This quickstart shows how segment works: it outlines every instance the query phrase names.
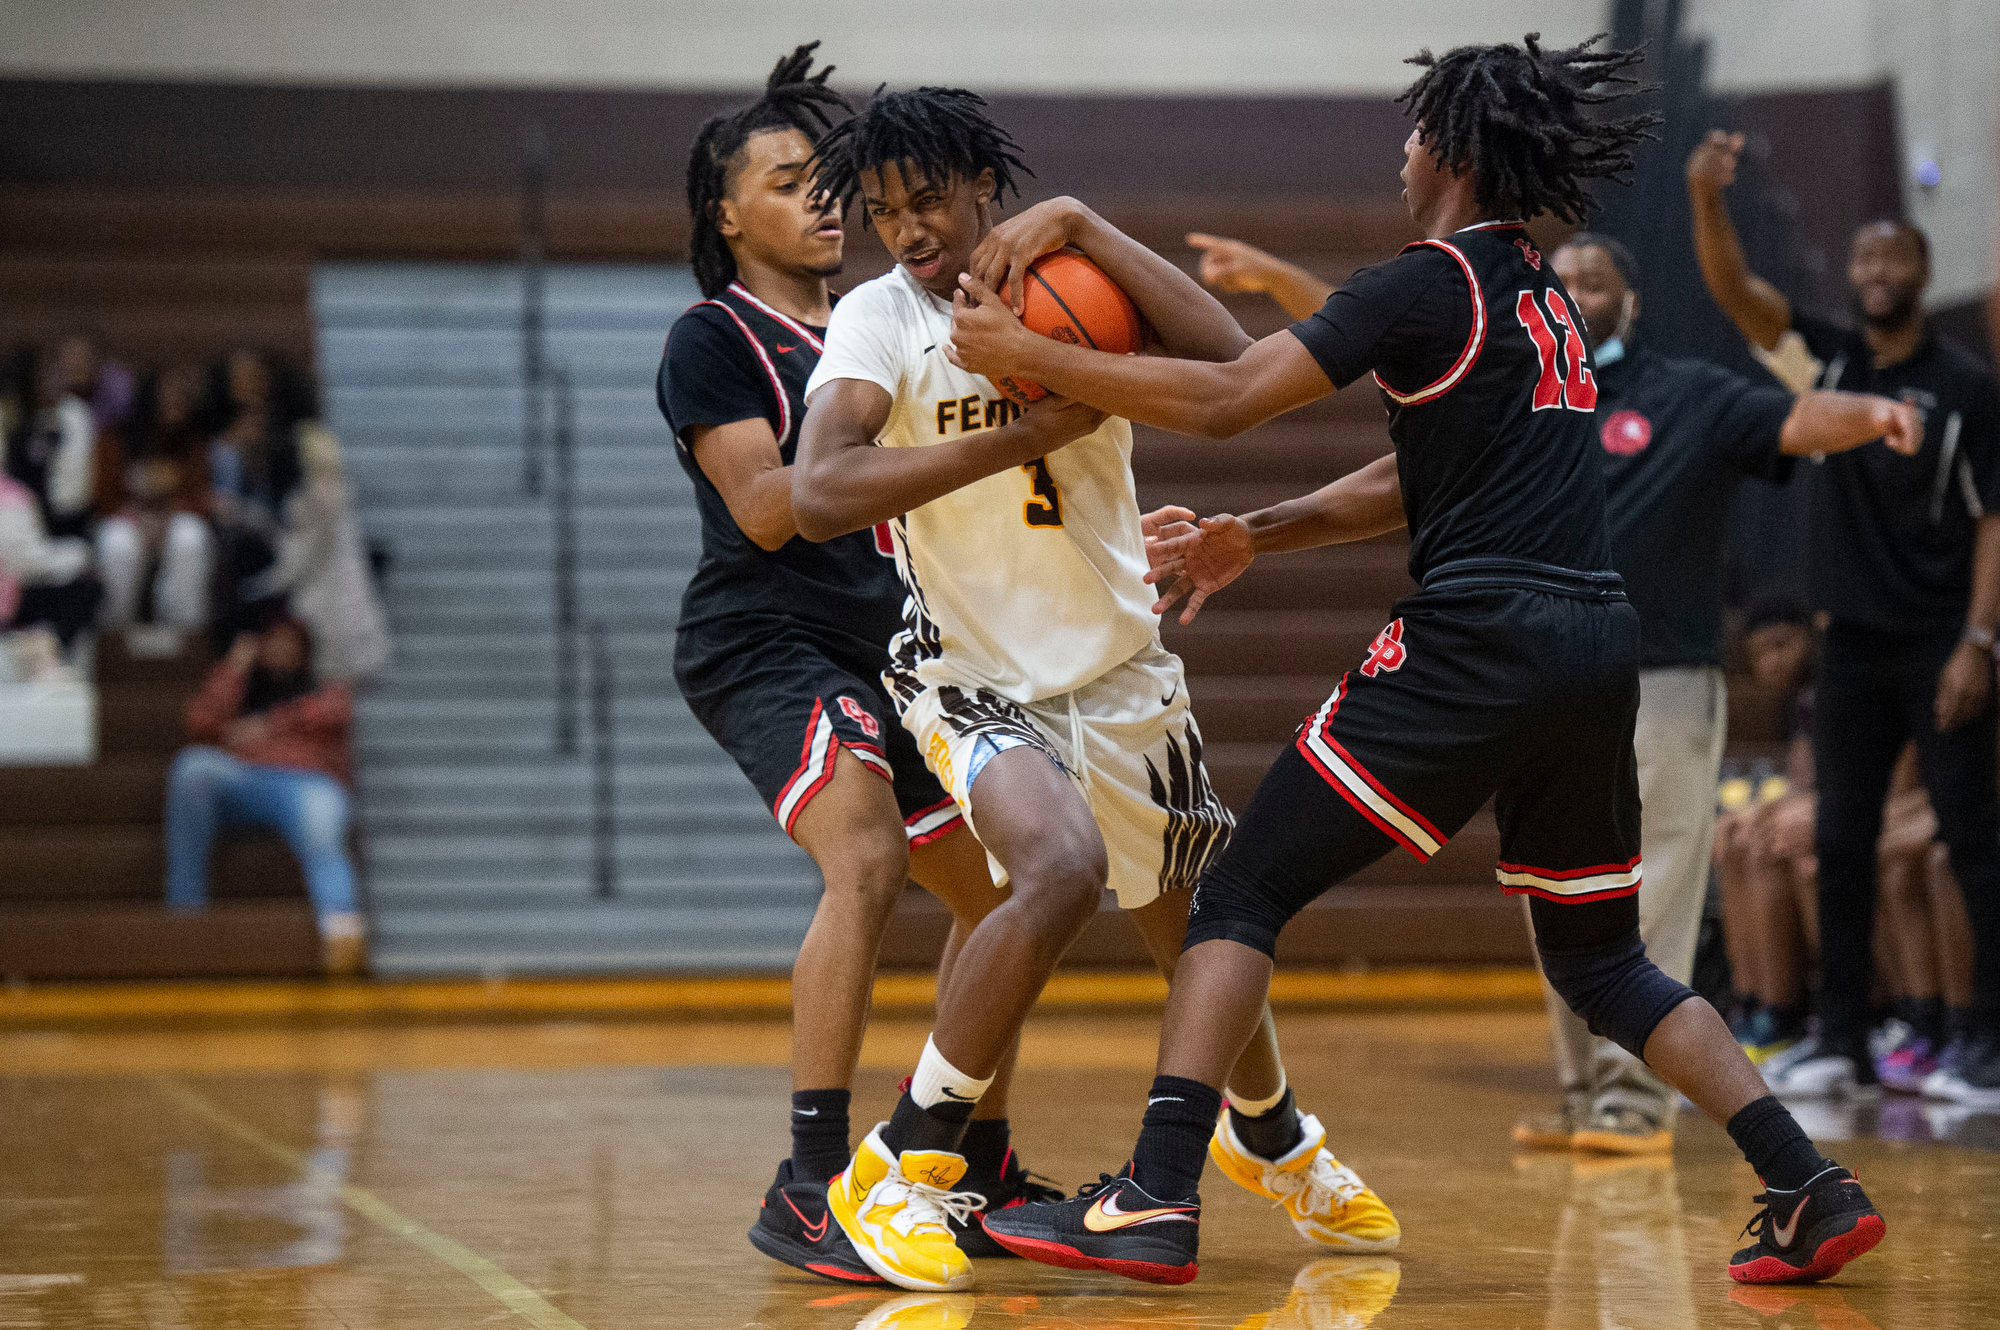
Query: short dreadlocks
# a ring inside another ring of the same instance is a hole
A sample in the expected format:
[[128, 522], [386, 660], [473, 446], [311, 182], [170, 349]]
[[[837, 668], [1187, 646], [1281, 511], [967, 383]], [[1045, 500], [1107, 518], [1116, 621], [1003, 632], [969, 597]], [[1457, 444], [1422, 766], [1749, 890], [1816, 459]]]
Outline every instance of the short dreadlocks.
[[815, 158], [816, 184], [845, 205], [859, 193], [861, 174], [895, 162], [942, 187], [955, 177], [970, 180], [989, 169], [994, 173], [996, 204], [1010, 191], [1019, 194], [1013, 173], [1017, 169], [1032, 176], [1018, 154], [1019, 145], [984, 113], [985, 100], [968, 90], [921, 86], [913, 91], [885, 93], [879, 87], [871, 102], [852, 118], [831, 130], [820, 143]]
[[834, 113], [852, 110], [845, 97], [825, 85], [833, 65], [812, 74], [813, 56], [819, 41], [802, 45], [774, 65], [761, 99], [735, 111], [713, 117], [703, 125], [694, 142], [687, 171], [688, 202], [692, 217], [691, 258], [696, 279], [705, 296], [712, 298], [736, 278], [736, 263], [724, 237], [717, 230], [716, 213], [721, 200], [726, 196], [743, 148], [756, 133], [795, 128], [816, 144], [833, 122]]
[[1632, 149], [1663, 121], [1658, 114], [1641, 113], [1614, 120], [1594, 120], [1584, 108], [1623, 99], [1638, 90], [1638, 81], [1621, 72], [1643, 61], [1643, 49], [1593, 51], [1604, 33], [1565, 50], [1544, 51], [1537, 33], [1530, 33], [1521, 47], [1505, 44], [1458, 47], [1437, 58], [1427, 48], [1407, 61], [1426, 70], [1397, 100], [1416, 118], [1423, 143], [1449, 171], [1472, 171], [1480, 204], [1491, 218], [1526, 219], [1545, 212], [1580, 225], [1594, 204], [1585, 182], [1602, 178], [1624, 183], [1635, 164]]

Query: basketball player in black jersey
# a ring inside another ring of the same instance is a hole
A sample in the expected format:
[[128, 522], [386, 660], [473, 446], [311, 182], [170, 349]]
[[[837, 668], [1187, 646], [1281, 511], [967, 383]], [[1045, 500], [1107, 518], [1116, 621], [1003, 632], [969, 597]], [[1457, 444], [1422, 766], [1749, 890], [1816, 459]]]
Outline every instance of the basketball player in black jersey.
[[1349, 280], [1317, 313], [1223, 365], [1104, 355], [1028, 334], [997, 296], [992, 282], [1061, 242], [1060, 205], [997, 234], [962, 281], [952, 354], [978, 373], [1022, 375], [1097, 408], [1170, 429], [1221, 439], [1374, 372], [1397, 451], [1315, 494], [1244, 517], [1208, 518], [1164, 552], [1165, 605], [1187, 593], [1191, 610], [1261, 553], [1360, 539], [1409, 526], [1412, 572], [1421, 585], [1265, 777], [1225, 855], [1201, 879], [1163, 1030], [1160, 1058], [1132, 1165], [1069, 1199], [988, 1216], [987, 1231], [1025, 1256], [1176, 1284], [1196, 1275], [1199, 1175], [1225, 1072], [1254, 1029], [1279, 929], [1310, 900], [1394, 848], [1426, 860], [1492, 796], [1503, 843], [1496, 874], [1505, 891], [1529, 896], [1546, 977], [1593, 1030], [1617, 1041], [1726, 1126], [1766, 1184], [1753, 1244], [1732, 1258], [1731, 1276], [1748, 1283], [1822, 1279], [1881, 1240], [1884, 1222], [1850, 1174], [1823, 1158], [1761, 1080], [1710, 1006], [1646, 959], [1638, 929], [1640, 811], [1633, 750], [1639, 622], [1610, 566], [1605, 493], [1593, 414], [1597, 388], [1579, 314], [1522, 225], [1541, 211], [1579, 222], [1590, 207], [1586, 181], [1621, 174], [1655, 117], [1596, 120], [1588, 108], [1616, 97], [1638, 52], [1543, 51], [1531, 35], [1524, 45], [1475, 46], [1414, 60], [1426, 70], [1403, 96], [1418, 126], [1406, 143], [1405, 202], [1427, 238]]
[[[901, 725], [880, 680], [905, 595], [879, 533], [867, 530], [815, 545], [798, 536], [790, 505], [791, 466], [805, 409], [801, 394], [816, 362], [831, 304], [826, 279], [841, 269], [843, 238], [839, 206], [814, 195], [804, 170], [820, 132], [846, 103], [811, 72], [813, 43], [778, 63], [759, 102], [708, 122], [693, 145], [688, 176], [694, 270], [706, 298], [674, 324], [658, 376], [657, 395], [697, 494], [704, 548], [678, 619], [674, 674], [692, 711], [743, 770], [785, 829], [819, 865], [826, 887], [793, 969], [793, 1154], [781, 1164], [749, 1236], [765, 1254], [829, 1278], [879, 1284], [826, 1214], [824, 1184], [848, 1162], [848, 1092], [867, 1018], [876, 955], [895, 902], [912, 876], [946, 903], [955, 915], [946, 967], [963, 937], [1000, 901], [981, 849]], [[1003, 1084], [968, 1135], [969, 1185], [995, 1204], [1052, 1192], [1031, 1183], [1008, 1147]], [[1005, 1255], [974, 1227], [960, 1235], [972, 1255]]]

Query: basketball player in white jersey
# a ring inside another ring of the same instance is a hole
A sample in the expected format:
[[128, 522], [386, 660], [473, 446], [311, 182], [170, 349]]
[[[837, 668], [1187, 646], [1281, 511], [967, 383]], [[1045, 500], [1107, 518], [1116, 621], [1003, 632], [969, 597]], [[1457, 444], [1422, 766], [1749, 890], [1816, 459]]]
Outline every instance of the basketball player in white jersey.
[[[983, 1207], [984, 1197], [952, 1189], [966, 1170], [956, 1146], [969, 1116], [1051, 972], [1111, 887], [1169, 976], [1186, 928], [1189, 890], [1233, 823], [1207, 779], [1180, 660], [1161, 646], [1130, 462], [1130, 424], [1054, 399], [1020, 410], [983, 377], [955, 368], [945, 356], [956, 279], [987, 235], [1019, 158], [972, 93], [929, 88], [881, 96], [820, 144], [817, 185], [843, 200], [858, 196], [898, 266], [847, 294], [834, 310], [821, 359], [807, 387], [808, 411], [795, 464], [793, 508], [801, 533], [819, 541], [891, 519], [898, 564], [911, 598], [884, 679], [907, 728], [981, 840], [1012, 895], [973, 930], [939, 999], [936, 1027], [904, 1097], [829, 1187], [828, 1204], [864, 1261], [890, 1282], [916, 1289], [966, 1288], [972, 1273], [949, 1228]], [[1232, 1100], [1215, 1133], [1213, 1155], [1233, 1180], [1285, 1204], [1307, 1238], [1351, 1250], [1387, 1250], [1400, 1235], [1388, 1208], [1326, 1150], [1318, 1121], [1299, 1115], [1283, 1076], [1269, 1015], [1231, 1076]], [[1093, 217], [1080, 246], [1155, 319], [1154, 336], [1171, 355], [1231, 360], [1248, 340], [1223, 308], [1177, 269]]]

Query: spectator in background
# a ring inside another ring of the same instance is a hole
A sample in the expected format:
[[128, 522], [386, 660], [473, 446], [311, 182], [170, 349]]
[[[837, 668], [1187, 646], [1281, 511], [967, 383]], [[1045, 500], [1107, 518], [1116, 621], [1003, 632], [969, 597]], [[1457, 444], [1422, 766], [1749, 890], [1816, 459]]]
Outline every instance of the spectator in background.
[[362, 678], [386, 664], [389, 649], [385, 622], [368, 575], [365, 551], [350, 507], [336, 439], [316, 418], [316, 399], [309, 379], [276, 354], [239, 348], [211, 371], [204, 415], [214, 431], [210, 452], [218, 573], [212, 632], [218, 647], [279, 598], [314, 631], [320, 647], [319, 669], [326, 678]]
[[13, 358], [6, 396], [6, 474], [0, 478], [0, 629], [10, 633], [11, 676], [40, 682], [74, 676], [68, 658], [81, 633], [94, 619], [102, 589], [92, 571], [88, 540], [96, 429], [89, 408], [68, 388], [59, 356], [28, 350]]
[[348, 855], [351, 695], [345, 683], [315, 683], [310, 630], [296, 620], [282, 617], [260, 632], [243, 633], [186, 708], [190, 744], [176, 755], [169, 774], [166, 804], [167, 904], [175, 910], [199, 910], [207, 904], [209, 855], [217, 831], [224, 826], [272, 827], [284, 836], [301, 864], [318, 921], [326, 971], [337, 976], [359, 972], [366, 954], [353, 867]]
[[58, 538], [86, 536], [92, 524], [98, 427], [95, 414], [72, 379], [89, 366], [76, 351], [53, 348], [24, 351], [17, 359], [14, 375], [18, 405], [6, 441], [6, 472], [34, 495], [46, 534]]
[[206, 624], [214, 547], [207, 518], [212, 499], [207, 443], [195, 419], [203, 382], [200, 368], [182, 365], [151, 376], [141, 387], [127, 428], [100, 448], [99, 521], [96, 540], [99, 568], [106, 592], [101, 618], [104, 626], [119, 629], [141, 618], [176, 628], [195, 629]]

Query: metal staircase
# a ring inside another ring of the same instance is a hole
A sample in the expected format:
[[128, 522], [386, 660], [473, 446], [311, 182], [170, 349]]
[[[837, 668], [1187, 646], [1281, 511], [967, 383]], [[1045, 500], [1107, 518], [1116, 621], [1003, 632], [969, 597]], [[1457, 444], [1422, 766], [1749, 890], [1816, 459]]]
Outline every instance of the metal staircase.
[[699, 295], [683, 266], [552, 265], [545, 270], [547, 362], [567, 369], [575, 400], [575, 588], [579, 622], [604, 624], [613, 668], [615, 894], [603, 899], [593, 885], [593, 772], [583, 710], [590, 688], [588, 643], [575, 642], [585, 673], [575, 722], [587, 738], [574, 757], [556, 753], [558, 644], [555, 578], [559, 526], [550, 497], [523, 489], [522, 270], [514, 265], [330, 263], [314, 270], [313, 307], [329, 422], [339, 434], [363, 529], [391, 557], [385, 586], [396, 655], [387, 674], [361, 699], [358, 760], [379, 971], [388, 974], [787, 969], [808, 923], [819, 880], [810, 860], [782, 834], [749, 785], [684, 708], [671, 676], [672, 632], [681, 591], [700, 551], [695, 504], [653, 400], [653, 377], [667, 327]]

